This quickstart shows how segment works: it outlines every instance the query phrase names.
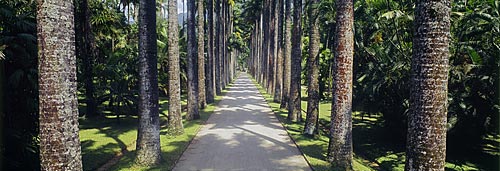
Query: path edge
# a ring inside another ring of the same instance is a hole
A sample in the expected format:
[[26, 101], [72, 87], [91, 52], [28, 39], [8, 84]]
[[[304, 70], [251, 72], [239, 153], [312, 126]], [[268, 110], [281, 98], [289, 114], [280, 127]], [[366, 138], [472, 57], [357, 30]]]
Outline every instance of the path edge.
[[[173, 170], [180, 160], [189, 147], [192, 143], [195, 138], [197, 138], [200, 131], [205, 125], [206, 127], [206, 123], [212, 116], [216, 111], [221, 101], [224, 100], [224, 96], [229, 92], [222, 92], [224, 91], [223, 89], [220, 96], [222, 96], [221, 100], [214, 104], [215, 108], [214, 110], [207, 119], [207, 120], [199, 124], [201, 125], [196, 131], [196, 132], [193, 137], [188, 143], [186, 147], [183, 149], [181, 154], [174, 162], [172, 166], [174, 166], [169, 170]], [[228, 85], [225, 90], [226, 90], [232, 87], [232, 85], [236, 79], [237, 79], [241, 76], [241, 72], [239, 72], [234, 76], [236, 77], [232, 79]], [[259, 93], [260, 95], [260, 92]]]
[[[300, 146], [298, 145], [289, 132], [289, 131], [284, 124], [283, 121], [278, 115], [272, 108], [270, 105], [268, 100], [266, 100], [265, 96], [258, 90], [260, 96], [263, 97], [264, 100], [268, 106], [271, 110], [275, 117], [279, 122], [280, 124], [285, 130], [288, 136], [297, 148], [308, 165], [311, 170], [314, 171], [316, 170], [312, 167], [312, 166], [310, 162], [306, 157], [305, 154]], [[252, 80], [253, 84], [256, 86], [260, 86], [253, 77], [254, 76], [249, 75]]]

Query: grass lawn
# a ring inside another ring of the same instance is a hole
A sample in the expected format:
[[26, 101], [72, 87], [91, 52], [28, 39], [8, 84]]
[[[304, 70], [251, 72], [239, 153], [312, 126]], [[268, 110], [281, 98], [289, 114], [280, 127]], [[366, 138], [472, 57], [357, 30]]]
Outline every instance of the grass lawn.
[[[353, 165], [355, 170], [365, 171], [374, 170], [403, 171], [405, 160], [405, 148], [403, 144], [396, 142], [382, 125], [382, 119], [380, 115], [363, 115], [359, 112], [353, 112], [353, 142], [354, 160]], [[330, 121], [331, 109], [331, 102], [320, 102], [320, 135], [313, 138], [306, 137], [302, 134], [304, 123], [292, 123], [287, 120], [287, 110], [279, 108], [280, 104], [273, 102], [273, 97], [266, 93], [266, 92], [258, 83], [254, 82], [273, 110], [278, 118], [286, 128], [288, 132], [297, 144], [312, 167], [317, 171], [324, 170], [331, 170], [331, 165], [325, 161], [329, 141], [328, 134], [328, 126]], [[500, 138], [497, 136], [489, 136], [485, 138], [489, 143], [484, 145], [483, 150], [473, 157], [469, 157], [469, 159], [451, 160], [452, 156], [447, 156], [446, 170], [450, 171], [454, 170], [458, 171], [477, 170], [498, 170], [500, 151], [498, 148], [500, 143]], [[307, 95], [305, 91], [305, 87], [302, 88], [302, 110], [307, 109]], [[304, 121], [306, 114], [303, 113]]]
[[[160, 136], [163, 161], [160, 165], [151, 168], [135, 166], [134, 162], [137, 134], [137, 117], [133, 116], [120, 118], [119, 123], [115, 116], [110, 116], [97, 120], [90, 120], [80, 119], [80, 137], [82, 148], [82, 155], [84, 170], [96, 170], [118, 155], [124, 154], [119, 161], [108, 170], [171, 170], [182, 153], [187, 147], [202, 125], [209, 117], [214, 110], [217, 103], [221, 100], [222, 96], [217, 96], [214, 104], [210, 104], [204, 109], [200, 111], [201, 119], [193, 121], [184, 121], [184, 129], [185, 133], [177, 136], [169, 135], [166, 124], [168, 110], [168, 106], [166, 98], [160, 98], [160, 117], [161, 131]], [[186, 105], [185, 100], [181, 104]]]

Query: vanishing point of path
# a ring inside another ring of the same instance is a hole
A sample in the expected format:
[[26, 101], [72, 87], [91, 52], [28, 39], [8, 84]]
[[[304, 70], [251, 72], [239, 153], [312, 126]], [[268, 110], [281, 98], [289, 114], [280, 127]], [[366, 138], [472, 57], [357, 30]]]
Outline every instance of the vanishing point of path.
[[258, 90], [246, 73], [242, 73], [219, 103], [215, 111], [204, 125], [183, 154], [173, 170], [179, 171], [190, 170], [257, 170], [311, 170], [304, 158], [299, 151], [275, 116], [262, 95], [259, 94]]

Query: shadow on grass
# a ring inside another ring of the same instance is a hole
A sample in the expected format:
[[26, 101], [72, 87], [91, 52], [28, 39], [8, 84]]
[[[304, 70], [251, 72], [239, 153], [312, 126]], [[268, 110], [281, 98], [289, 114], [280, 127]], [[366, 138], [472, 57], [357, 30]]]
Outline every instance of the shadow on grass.
[[130, 134], [130, 131], [137, 129], [137, 119], [131, 117], [121, 118], [119, 123], [113, 118], [103, 117], [105, 118], [93, 119], [84, 119], [80, 120], [80, 132], [82, 139], [81, 145], [84, 170], [95, 170], [119, 153], [123, 153], [127, 151], [127, 147], [131, 145], [136, 140], [132, 137], [130, 138], [124, 137], [120, 140], [120, 136], [127, 133]]

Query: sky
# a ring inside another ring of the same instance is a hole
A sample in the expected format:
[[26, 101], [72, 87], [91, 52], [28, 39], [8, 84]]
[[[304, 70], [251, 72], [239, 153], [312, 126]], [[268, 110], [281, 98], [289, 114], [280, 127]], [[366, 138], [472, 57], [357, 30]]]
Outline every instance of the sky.
[[[177, 4], [178, 14], [182, 13], [186, 13], [187, 11], [187, 4], [185, 4], [186, 2], [186, 0], [177, 0]], [[183, 8], [184, 6], [184, 10]]]

